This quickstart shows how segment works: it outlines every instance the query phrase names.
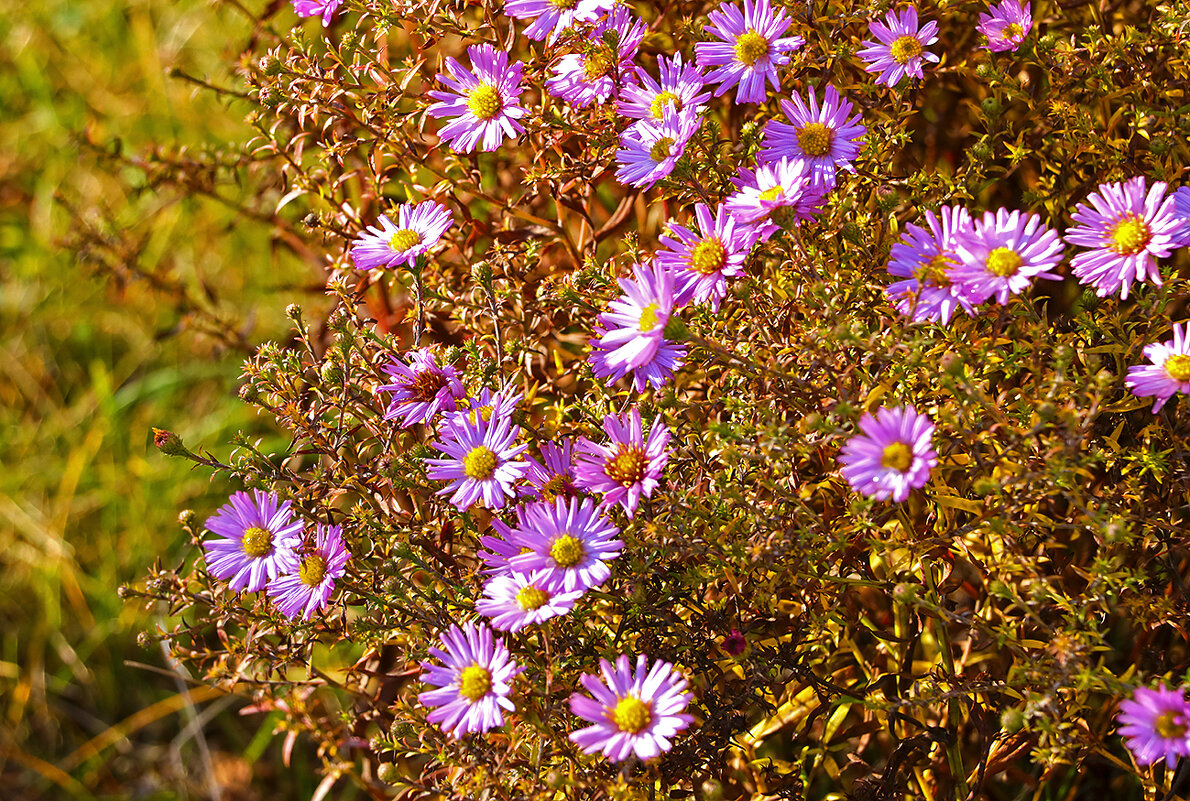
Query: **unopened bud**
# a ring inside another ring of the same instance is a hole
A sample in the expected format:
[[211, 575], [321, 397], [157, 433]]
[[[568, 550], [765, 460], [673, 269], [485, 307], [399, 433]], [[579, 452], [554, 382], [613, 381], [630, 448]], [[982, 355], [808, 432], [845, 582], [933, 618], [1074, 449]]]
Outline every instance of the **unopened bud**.
[[185, 456], [189, 455], [189, 451], [184, 445], [180, 437], [172, 432], [163, 429], [153, 428], [154, 445], [163, 453], [170, 456]]

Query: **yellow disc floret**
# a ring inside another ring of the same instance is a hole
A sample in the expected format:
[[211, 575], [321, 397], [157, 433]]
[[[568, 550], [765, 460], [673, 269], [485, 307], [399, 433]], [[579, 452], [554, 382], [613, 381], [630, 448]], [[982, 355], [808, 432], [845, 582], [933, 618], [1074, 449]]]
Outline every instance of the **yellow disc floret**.
[[906, 443], [900, 442], [895, 442], [883, 448], [881, 463], [884, 466], [904, 473], [912, 465], [913, 455], [911, 449]]
[[1017, 23], [1009, 23], [1003, 30], [1001, 36], [1002, 40], [1011, 41], [1020, 38], [1024, 32], [1022, 26]]
[[916, 37], [908, 35], [901, 37], [894, 41], [890, 48], [890, 54], [894, 61], [902, 66], [913, 58], [920, 56], [923, 50], [921, 43]]
[[652, 721], [652, 712], [649, 705], [635, 697], [627, 696], [619, 699], [610, 714], [611, 721], [620, 731], [636, 734], [647, 728]]
[[769, 52], [769, 41], [755, 30], [749, 30], [738, 38], [735, 47], [735, 53], [738, 60], [743, 64], [750, 67], [755, 65], [758, 60]]
[[1150, 228], [1144, 220], [1135, 215], [1130, 215], [1117, 222], [1110, 234], [1111, 241], [1110, 248], [1120, 255], [1132, 255], [1145, 249], [1152, 237]]
[[657, 311], [659, 307], [658, 304], [649, 304], [642, 309], [639, 319], [639, 329], [642, 333], [646, 333], [652, 330], [657, 326], [659, 321]]
[[783, 186], [777, 185], [759, 193], [759, 199], [765, 201], [773, 201], [782, 197], [784, 193]]
[[392, 250], [402, 252], [410, 249], [421, 243], [422, 237], [417, 231], [408, 228], [398, 230], [392, 234], [389, 240], [389, 246]]
[[616, 454], [607, 460], [604, 467], [606, 475], [624, 487], [629, 487], [642, 480], [645, 476], [648, 460], [643, 448], [620, 445]]
[[482, 83], [469, 92], [467, 100], [468, 109], [477, 119], [484, 120], [490, 119], [498, 114], [502, 108], [502, 99], [498, 89], [493, 85], [486, 83]]
[[559, 474], [554, 476], [539, 489], [543, 500], [550, 502], [554, 501], [556, 497], [569, 491], [569, 482], [567, 478], [564, 474]]
[[672, 137], [660, 137], [652, 146], [649, 152], [652, 160], [656, 162], [662, 161], [670, 157], [671, 153], [671, 149], [675, 141]]
[[571, 567], [579, 563], [585, 555], [585, 549], [582, 541], [569, 534], [565, 534], [555, 540], [551, 547], [550, 554], [559, 567]]
[[913, 272], [914, 277], [918, 280], [920, 284], [928, 286], [947, 287], [952, 284], [946, 270], [955, 262], [943, 253], [939, 253], [927, 262], [921, 262]]
[[475, 702], [487, 695], [492, 685], [492, 677], [490, 671], [476, 663], [464, 669], [460, 674], [459, 687], [459, 694], [470, 701]]
[[273, 533], [267, 529], [259, 527], [249, 527], [243, 533], [242, 544], [244, 552], [248, 557], [259, 558], [269, 555], [272, 551]]
[[650, 108], [652, 116], [656, 119], [662, 119], [663, 115], [663, 111], [667, 104], [672, 103], [676, 112], [682, 110], [682, 99], [676, 94], [667, 90], [658, 93], [652, 102]]
[[1190, 381], [1190, 355], [1182, 354], [1175, 354], [1170, 356], [1164, 361], [1163, 366], [1169, 376], [1175, 380], [1181, 382]]
[[464, 472], [466, 476], [478, 480], [488, 479], [493, 475], [496, 465], [496, 454], [485, 446], [480, 445], [472, 449], [464, 459]]
[[1023, 262], [1022, 257], [1015, 251], [1006, 247], [998, 247], [990, 252], [986, 261], [986, 269], [994, 275], [1002, 277], [1010, 277], [1017, 274]]
[[606, 51], [601, 50], [589, 54], [584, 61], [584, 75], [587, 81], [592, 81], [604, 77], [612, 70], [612, 58]]
[[325, 559], [319, 554], [309, 554], [303, 559], [299, 568], [299, 578], [302, 583], [311, 586], [317, 586], [322, 582], [325, 576], [327, 567]]
[[691, 264], [695, 271], [705, 275], [709, 275], [723, 269], [726, 261], [726, 250], [722, 242], [715, 238], [710, 238], [699, 243], [691, 250]]
[[569, 10], [574, 8], [578, 4], [578, 0], [549, 0], [551, 6], [560, 10]]
[[550, 594], [546, 591], [530, 585], [523, 588], [516, 594], [516, 601], [521, 608], [526, 611], [533, 611], [538, 609], [550, 600]]
[[833, 137], [833, 133], [827, 125], [819, 122], [811, 122], [796, 131], [799, 146], [805, 155], [813, 157], [823, 156], [829, 153]]
[[1158, 716], [1154, 724], [1154, 729], [1161, 738], [1168, 739], [1182, 739], [1185, 735], [1188, 728], [1185, 724], [1178, 722], [1178, 712], [1173, 710], [1169, 710]]

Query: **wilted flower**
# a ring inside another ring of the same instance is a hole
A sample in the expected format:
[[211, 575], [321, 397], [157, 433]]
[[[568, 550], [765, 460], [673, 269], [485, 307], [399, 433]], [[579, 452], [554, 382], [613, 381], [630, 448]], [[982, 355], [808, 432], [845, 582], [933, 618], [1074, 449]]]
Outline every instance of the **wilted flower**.
[[554, 67], [554, 74], [546, 83], [547, 92], [579, 106], [586, 106], [602, 101], [628, 85], [635, 84], [636, 76], [633, 62], [646, 30], [645, 24], [633, 16], [626, 6], [619, 5], [596, 25], [584, 45], [584, 53], [563, 55]]
[[975, 305], [994, 296], [1000, 304], [1006, 303], [1010, 294], [1017, 295], [1029, 287], [1034, 278], [1061, 280], [1061, 276], [1053, 272], [1063, 258], [1063, 245], [1056, 232], [1043, 226], [1038, 215], [1000, 209], [996, 213], [986, 212], [981, 219], [975, 221], [972, 229], [957, 235], [958, 262], [947, 273], [958, 289]]
[[865, 40], [862, 44], [866, 47], [856, 53], [867, 62], [865, 70], [878, 73], [877, 82], [893, 87], [906, 75], [919, 79], [923, 77], [922, 62], [938, 62], [940, 57], [923, 49], [937, 42], [938, 23], [930, 21], [919, 28], [917, 10], [911, 6], [900, 12], [892, 10], [886, 14], [884, 23], [873, 21], [870, 26], [870, 32], [878, 41]]
[[229, 503], [221, 507], [205, 523], [206, 528], [223, 538], [203, 542], [208, 571], [217, 578], [227, 580], [232, 590], [259, 591], [279, 575], [297, 570], [298, 560], [294, 550], [300, 541], [303, 528], [302, 519], [292, 517], [290, 500], [281, 501], [276, 494], [253, 489], [252, 493], [238, 491], [230, 496]]
[[700, 233], [695, 233], [681, 224], [671, 223], [669, 228], [677, 238], [662, 235], [658, 241], [668, 249], [658, 253], [656, 259], [659, 266], [674, 274], [677, 287], [675, 305], [682, 306], [691, 302], [702, 303], [708, 301], [716, 312], [726, 293], [726, 278], [742, 275], [746, 258], [760, 236], [760, 230], [756, 226], [741, 222], [727, 211], [723, 203], [718, 206], [713, 217], [707, 205], [699, 203], [694, 207]]
[[820, 106], [812, 86], [809, 90], [807, 102], [795, 94], [791, 101], [782, 99], [780, 103], [783, 112], [792, 124], [770, 121], [765, 127], [765, 147], [758, 153], [762, 162], [772, 162], [784, 158], [805, 161], [829, 184], [833, 185], [837, 167], [850, 168], [852, 159], [858, 156], [866, 128], [860, 123], [861, 115], [847, 116], [854, 109], [850, 101], [842, 100], [833, 86], [827, 85]]
[[427, 111], [432, 118], [450, 117], [455, 119], [440, 130], [439, 136], [458, 152], [471, 152], [478, 146], [485, 151], [494, 151], [506, 137], [515, 137], [525, 130], [518, 120], [528, 113], [518, 102], [522, 91], [521, 78], [524, 64], [517, 62], [509, 66], [507, 53], [498, 51], [489, 44], [470, 45], [468, 52], [474, 72], [465, 68], [455, 59], [448, 57], [445, 63], [450, 76], [439, 74], [436, 78], [454, 92], [430, 91], [428, 96], [440, 102], [430, 105]]
[[908, 224], [902, 240], [893, 245], [887, 269], [891, 275], [908, 279], [890, 284], [884, 291], [902, 315], [911, 315], [915, 322], [936, 320], [947, 323], [957, 308], [961, 307], [969, 314], [973, 314], [972, 304], [951, 281], [948, 272], [958, 262], [957, 245], [959, 237], [972, 229], [971, 216], [965, 208], [942, 206], [937, 216], [931, 211], [924, 212], [929, 231], [913, 223]]
[[1156, 414], [1176, 394], [1190, 394], [1190, 339], [1187, 335], [1189, 326], [1173, 324], [1173, 339], [1167, 342], [1151, 344], [1145, 347], [1144, 354], [1152, 364], [1132, 366], [1128, 370], [1124, 384], [1138, 397], [1157, 397], [1152, 410]]
[[607, 562], [618, 557], [624, 543], [617, 538], [619, 531], [589, 499], [557, 498], [553, 503], [539, 502], [528, 504], [518, 512], [518, 527], [508, 534], [508, 540], [522, 551], [508, 560], [512, 572], [548, 571], [548, 584], [560, 592], [581, 592], [605, 583], [611, 572]]
[[907, 499], [912, 489], [922, 487], [927, 483], [930, 471], [938, 462], [932, 446], [934, 426], [928, 415], [918, 413], [911, 405], [897, 408], [880, 408], [875, 415], [865, 413], [859, 423], [859, 433], [851, 437], [843, 447], [839, 459], [844, 477], [857, 492], [879, 500], [891, 499], [899, 503]]
[[299, 564], [297, 571], [278, 576], [267, 585], [268, 595], [282, 612], [292, 618], [302, 617], [309, 620], [315, 612], [327, 606], [335, 585], [335, 580], [345, 574], [345, 566], [351, 555], [343, 544], [340, 527], [336, 525], [326, 525], [319, 523], [312, 546], [308, 551], [297, 553]]
[[702, 71], [694, 65], [684, 64], [682, 56], [679, 52], [669, 59], [664, 56], [658, 58], [660, 81], [655, 81], [643, 68], [637, 67], [635, 71], [642, 85], [624, 86], [617, 109], [621, 115], [634, 119], [649, 121], [662, 121], [666, 107], [696, 117], [712, 94], [704, 91], [705, 81]]
[[408, 427], [418, 423], [427, 424], [441, 411], [455, 411], [458, 399], [464, 398], [465, 391], [454, 366], [450, 365], [439, 367], [432, 351], [426, 347], [406, 354], [409, 364], [393, 359], [383, 370], [393, 379], [393, 383], [382, 385], [377, 390], [394, 393], [384, 414], [386, 420], [400, 419], [402, 427]]
[[994, 52], [1016, 50], [1032, 30], [1032, 17], [1029, 5], [1018, 0], [1003, 0], [999, 4], [990, 6], [987, 13], [980, 13], [977, 31], [987, 37], [987, 48]]
[[449, 209], [434, 201], [425, 201], [417, 204], [403, 204], [397, 208], [397, 224], [393, 223], [388, 216], [380, 215], [378, 226], [371, 226], [361, 233], [352, 248], [351, 255], [357, 270], [367, 270], [380, 267], [393, 267], [403, 263], [413, 268], [418, 257], [425, 253], [436, 244], [451, 225], [452, 219]]
[[658, 485], [668, 459], [670, 433], [666, 425], [659, 419], [654, 420], [647, 442], [644, 438], [639, 409], [635, 407], [622, 418], [612, 415], [604, 416], [604, 429], [611, 441], [608, 445], [598, 445], [583, 436], [577, 444], [576, 482], [581, 489], [603, 494], [603, 505], [622, 504], [631, 519], [641, 497], [649, 497]]
[[575, 715], [593, 725], [572, 733], [569, 738], [587, 753], [602, 752], [611, 762], [620, 762], [635, 754], [640, 760], [649, 760], [671, 749], [671, 738], [694, 722], [692, 716], [683, 712], [691, 701], [686, 689], [688, 682], [670, 663], [658, 660], [650, 667], [646, 655], [638, 656], [634, 670], [628, 656], [621, 654], [614, 667], [606, 660], [599, 660], [603, 681], [596, 674], [583, 674], [579, 680], [593, 698], [576, 692], [570, 696], [570, 708]]
[[626, 129], [621, 136], [621, 147], [616, 154], [618, 165], [616, 177], [623, 184], [647, 189], [673, 171], [677, 161], [683, 154], [688, 141], [698, 128], [699, 120], [691, 111], [679, 113], [669, 106], [664, 109], [664, 117], [660, 122], [643, 121]]
[[590, 361], [595, 375], [613, 382], [633, 371], [633, 385], [637, 392], [642, 392], [646, 385], [662, 387], [682, 362], [686, 345], [667, 340], [663, 334], [674, 307], [674, 274], [656, 265], [637, 265], [632, 279], [619, 279], [624, 294], [610, 304], [610, 310], [599, 315], [591, 345]]
[[1163, 684], [1156, 689], [1137, 687], [1132, 699], [1121, 701], [1117, 719], [1120, 734], [1125, 738], [1125, 744], [1139, 765], [1149, 765], [1163, 758], [1171, 769], [1176, 765], [1180, 757], [1190, 756], [1190, 707], [1187, 703], [1182, 689], [1167, 690]]
[[769, 0], [745, 0], [742, 14], [738, 7], [724, 3], [715, 11], [709, 13], [706, 31], [721, 41], [695, 43], [698, 66], [705, 68], [716, 67], [706, 77], [707, 82], [721, 82], [714, 96], [720, 96], [733, 86], [737, 86], [736, 102], [763, 102], [766, 97], [766, 80], [779, 90], [781, 84], [775, 68], [789, 63], [789, 54], [801, 47], [806, 41], [800, 36], [783, 37], [791, 21], [783, 10], [773, 10]]
[[421, 681], [439, 688], [418, 694], [419, 703], [432, 709], [426, 720], [439, 725], [454, 740], [471, 732], [483, 732], [504, 725], [503, 710], [513, 711], [516, 707], [509, 698], [512, 680], [524, 669], [517, 667], [502, 639], [493, 637], [491, 629], [485, 625], [467, 621], [461, 626], [453, 625], [439, 637], [444, 649], [429, 647], [429, 654], [443, 663], [441, 667], [426, 661], [420, 662], [425, 672], [419, 677]]
[[530, 19], [534, 21], [523, 31], [526, 37], [533, 40], [547, 39], [551, 45], [562, 32], [570, 28], [577, 22], [593, 22], [614, 5], [615, 0], [506, 0], [504, 11], [508, 16], [518, 19]]
[[433, 447], [449, 457], [445, 459], [426, 459], [429, 478], [450, 482], [436, 494], [454, 493], [449, 501], [462, 511], [479, 501], [490, 510], [504, 507], [507, 497], [515, 497], [515, 483], [528, 467], [524, 462], [514, 461], [529, 445], [515, 445], [520, 429], [512, 424], [508, 418], [495, 418], [490, 422], [469, 419], [464, 414], [446, 421], [440, 431], [441, 440], [432, 443]]

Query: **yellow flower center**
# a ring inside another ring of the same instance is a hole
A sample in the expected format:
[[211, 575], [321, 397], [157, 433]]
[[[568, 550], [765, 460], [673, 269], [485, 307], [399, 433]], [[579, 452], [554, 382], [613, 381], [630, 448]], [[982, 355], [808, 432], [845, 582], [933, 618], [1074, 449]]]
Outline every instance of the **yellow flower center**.
[[671, 153], [671, 148], [675, 141], [672, 137], [662, 137], [653, 144], [650, 150], [650, 157], [653, 161], [660, 162], [670, 157]]
[[549, 0], [551, 6], [557, 9], [564, 10], [569, 10], [574, 8], [578, 4], [578, 0]]
[[1178, 739], [1183, 738], [1187, 730], [1187, 725], [1177, 722], [1178, 713], [1172, 710], [1165, 712], [1158, 717], [1155, 722], [1154, 727], [1157, 733], [1161, 738], [1168, 739]]
[[476, 663], [466, 668], [461, 672], [459, 684], [459, 694], [475, 703], [489, 693], [492, 685], [492, 677], [490, 671]]
[[1023, 261], [1018, 253], [1007, 247], [998, 247], [989, 253], [986, 263], [986, 269], [995, 276], [1008, 277], [1016, 275]]
[[526, 611], [532, 611], [536, 610], [545, 604], [550, 599], [550, 594], [543, 590], [533, 586], [526, 586], [517, 593], [516, 599], [519, 606]]
[[654, 99], [651, 104], [650, 109], [652, 116], [656, 119], [662, 119], [664, 109], [667, 104], [672, 103], [676, 112], [682, 110], [682, 99], [676, 94], [667, 90], [659, 93]]
[[921, 262], [913, 272], [914, 276], [920, 284], [932, 286], [947, 287], [951, 285], [951, 281], [946, 271], [949, 265], [955, 262], [943, 253], [939, 253], [928, 262]]
[[477, 119], [484, 120], [490, 119], [500, 112], [502, 105], [502, 100], [498, 88], [485, 82], [470, 91], [467, 100], [467, 107]]
[[587, 56], [584, 62], [584, 72], [585, 78], [590, 82], [605, 76], [611, 71], [612, 65], [612, 57], [604, 50], [591, 53]]
[[1024, 32], [1022, 26], [1016, 23], [1010, 23], [1002, 30], [1002, 40], [1012, 40], [1022, 36]]
[[1139, 252], [1145, 248], [1151, 239], [1151, 230], [1145, 221], [1135, 215], [1130, 215], [1117, 222], [1110, 235], [1112, 241], [1110, 248], [1121, 255], [1131, 255]]
[[624, 732], [635, 734], [645, 729], [652, 722], [652, 713], [649, 705], [637, 698], [628, 696], [619, 699], [611, 712], [611, 720], [618, 729]]
[[1190, 355], [1179, 354], [1175, 354], [1170, 356], [1164, 361], [1163, 365], [1168, 375], [1175, 380], [1181, 382], [1190, 380]]
[[659, 321], [657, 311], [659, 307], [658, 304], [650, 304], [642, 309], [639, 320], [639, 329], [642, 333], [646, 333], [654, 329], [657, 325]]
[[761, 192], [759, 195], [759, 199], [765, 201], [773, 201], [783, 196], [784, 190], [782, 186], [778, 185]]
[[812, 122], [797, 130], [797, 137], [799, 145], [805, 155], [813, 157], [823, 156], [829, 152], [833, 136], [831, 129], [825, 124], [818, 122]]
[[410, 249], [421, 243], [422, 239], [419, 233], [411, 229], [401, 229], [393, 233], [389, 240], [389, 246], [392, 250], [402, 252]]
[[569, 487], [569, 483], [566, 476], [562, 474], [558, 474], [553, 477], [541, 487], [540, 492], [543, 500], [553, 502], [557, 496], [564, 493], [568, 493]]
[[616, 454], [605, 462], [604, 470], [607, 476], [625, 487], [629, 487], [645, 478], [647, 463], [647, 458], [643, 448], [628, 446], [620, 444]]
[[886, 467], [902, 472], [906, 471], [912, 463], [913, 453], [907, 444], [902, 442], [894, 442], [884, 448], [882, 453], [881, 464]]
[[722, 269], [726, 261], [726, 250], [723, 244], [716, 238], [709, 238], [697, 244], [691, 252], [691, 264], [695, 271], [705, 275], [709, 275]]
[[476, 408], [474, 411], [476, 420], [481, 420], [484, 422], [490, 422], [493, 412], [493, 408], [490, 404]]
[[911, 59], [921, 55], [923, 49], [921, 43], [913, 36], [907, 35], [899, 38], [890, 46], [890, 54], [896, 63], [904, 65]]
[[304, 558], [299, 568], [299, 578], [302, 583], [311, 586], [317, 586], [322, 582], [325, 576], [327, 567], [325, 559], [319, 554], [310, 554]]
[[571, 567], [579, 563], [585, 555], [585, 549], [582, 541], [569, 534], [564, 535], [555, 540], [551, 547], [550, 554], [559, 567]]
[[487, 447], [480, 445], [472, 449], [464, 459], [464, 474], [473, 479], [481, 480], [490, 478], [494, 472], [496, 464], [496, 455]]
[[273, 533], [267, 529], [258, 527], [250, 527], [244, 531], [242, 541], [243, 552], [249, 557], [258, 558], [269, 555], [272, 551]]
[[769, 42], [760, 34], [754, 30], [750, 30], [738, 38], [735, 47], [735, 53], [738, 60], [743, 64], [750, 67], [754, 65], [759, 59], [767, 54], [769, 50]]

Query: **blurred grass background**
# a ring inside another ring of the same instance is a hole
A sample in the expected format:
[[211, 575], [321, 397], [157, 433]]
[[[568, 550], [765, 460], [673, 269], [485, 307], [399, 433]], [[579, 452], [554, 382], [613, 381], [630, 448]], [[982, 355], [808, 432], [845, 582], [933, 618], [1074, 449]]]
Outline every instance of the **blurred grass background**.
[[[225, 87], [251, 33], [250, 23], [233, 9], [190, 0], [45, 0], [19, 3], [0, 18], [0, 465], [0, 785], [2, 798], [209, 798], [309, 797], [316, 782], [310, 765], [284, 768], [270, 717], [238, 715], [235, 699], [185, 699], [161, 653], [139, 648], [136, 633], [153, 626], [153, 615], [117, 597], [117, 587], [140, 577], [155, 558], [173, 564], [195, 556], [176, 523], [179, 509], [192, 507], [202, 520], [235, 488], [210, 485], [207, 476], [154, 451], [149, 430], [154, 425], [177, 431], [189, 443], [225, 456], [235, 430], [270, 435], [234, 394], [244, 347], [286, 335], [285, 304], [308, 296], [314, 274], [258, 224], [238, 224], [235, 209], [210, 200], [159, 196], [131, 169], [117, 171], [79, 145], [80, 133], [131, 154], [154, 143], [180, 143], [198, 152], [247, 139], [246, 110], [166, 74], [174, 66]], [[118, 252], [134, 256], [138, 270], [118, 281], [92, 268], [69, 243], [79, 234], [57, 196], [84, 211]], [[229, 347], [194, 331], [179, 295], [197, 298], [203, 314], [234, 322], [242, 347]], [[233, 200], [253, 189], [224, 180], [219, 192]], [[161, 277], [170, 288], [163, 292], [144, 276]], [[126, 665], [127, 661], [151, 664], [161, 672]]]

